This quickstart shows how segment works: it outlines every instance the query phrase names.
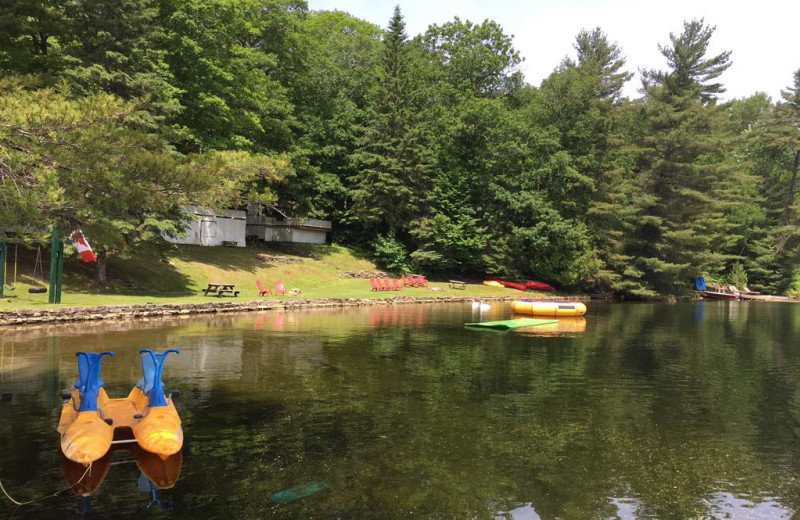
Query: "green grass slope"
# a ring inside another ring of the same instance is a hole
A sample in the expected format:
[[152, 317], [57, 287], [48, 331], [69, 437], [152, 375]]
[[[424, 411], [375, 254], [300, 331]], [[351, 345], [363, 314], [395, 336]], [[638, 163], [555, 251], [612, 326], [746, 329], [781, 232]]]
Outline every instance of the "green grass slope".
[[[220, 300], [215, 296], [204, 296], [202, 292], [209, 282], [232, 283], [240, 293], [236, 301], [260, 299], [255, 283], [256, 279], [274, 291], [275, 281], [282, 280], [287, 289], [299, 289], [303, 295], [299, 297], [270, 296], [266, 298], [383, 298], [400, 295], [408, 296], [524, 296], [517, 290], [484, 286], [479, 281], [467, 284], [465, 290], [450, 289], [446, 280], [432, 280], [428, 288], [406, 288], [400, 291], [373, 292], [368, 279], [342, 277], [343, 272], [378, 271], [371, 262], [358, 256], [348, 249], [337, 245], [284, 245], [260, 244], [244, 248], [187, 246], [175, 246], [165, 256], [141, 255], [129, 259], [109, 258], [107, 271], [110, 285], [102, 289], [92, 282], [95, 264], [82, 264], [76, 257], [67, 258], [65, 266], [62, 306], [78, 306], [158, 303], [194, 303]], [[36, 250], [21, 248], [17, 255], [16, 280], [14, 284], [14, 256], [9, 252], [10, 259], [6, 266], [5, 283], [13, 289], [4, 291], [4, 297], [0, 302], [0, 311], [29, 308], [47, 308], [48, 294], [29, 294], [28, 289], [34, 286], [48, 286], [49, 254], [42, 254], [44, 261], [41, 269], [35, 271]], [[230, 301], [232, 295], [221, 297]], [[529, 298], [533, 293], [525, 292]]]

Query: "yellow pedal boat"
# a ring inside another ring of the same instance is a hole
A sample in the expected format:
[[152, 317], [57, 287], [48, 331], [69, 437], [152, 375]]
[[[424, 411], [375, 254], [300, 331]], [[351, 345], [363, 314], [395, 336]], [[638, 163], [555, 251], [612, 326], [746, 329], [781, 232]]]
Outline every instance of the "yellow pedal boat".
[[66, 394], [57, 430], [61, 437], [61, 451], [69, 460], [86, 465], [103, 457], [115, 443], [136, 442], [143, 449], [158, 456], [163, 460], [176, 453], [181, 449], [183, 442], [181, 422], [172, 400], [172, 394], [165, 396], [161, 379], [164, 359], [171, 352], [180, 353], [175, 349], [169, 349], [162, 353], [157, 353], [149, 349], [141, 349], [144, 377], [137, 383], [125, 398], [110, 399], [102, 387], [103, 383], [99, 376], [102, 356], [114, 356], [113, 352], [77, 352], [79, 371], [79, 377], [73, 388]]

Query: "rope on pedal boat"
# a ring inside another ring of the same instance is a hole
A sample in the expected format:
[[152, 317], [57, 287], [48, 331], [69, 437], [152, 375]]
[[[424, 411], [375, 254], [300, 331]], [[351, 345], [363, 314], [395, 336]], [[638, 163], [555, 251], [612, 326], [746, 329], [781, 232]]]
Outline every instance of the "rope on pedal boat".
[[68, 487], [55, 492], [53, 494], [42, 497], [28, 501], [24, 502], [20, 502], [11, 497], [6, 490], [2, 484], [2, 481], [0, 481], [0, 489], [7, 498], [13, 503], [18, 506], [26, 505], [43, 500], [54, 497], [62, 493], [71, 489], [78, 484], [89, 474], [92, 467], [92, 462], [87, 466], [86, 470], [79, 480], [69, 486]]

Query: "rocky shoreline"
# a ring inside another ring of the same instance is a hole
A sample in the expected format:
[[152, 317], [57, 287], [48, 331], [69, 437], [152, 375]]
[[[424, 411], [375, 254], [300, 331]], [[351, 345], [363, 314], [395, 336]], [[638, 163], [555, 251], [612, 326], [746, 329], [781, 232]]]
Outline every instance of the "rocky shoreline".
[[[432, 303], [448, 303], [471, 302], [474, 297], [418, 297], [397, 296], [386, 298], [335, 298], [303, 299], [235, 301], [179, 304], [150, 304], [74, 307], [43, 310], [26, 310], [0, 311], [0, 327], [19, 326], [35, 324], [71, 323], [93, 321], [180, 317], [195, 315], [276, 310], [298, 310], [308, 308], [330, 308], [360, 306], [402, 305]], [[520, 298], [504, 296], [480, 298], [483, 302], [512, 301]], [[555, 297], [550, 299], [569, 300], [585, 300], [589, 298], [579, 297]]]

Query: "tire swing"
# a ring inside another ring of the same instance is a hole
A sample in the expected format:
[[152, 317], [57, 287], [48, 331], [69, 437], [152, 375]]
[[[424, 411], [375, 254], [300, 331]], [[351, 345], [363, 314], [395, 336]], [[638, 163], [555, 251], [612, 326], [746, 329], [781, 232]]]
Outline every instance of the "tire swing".
[[[34, 278], [37, 278], [37, 272], [38, 274], [38, 279], [44, 280], [43, 269], [43, 264], [41, 256], [41, 246], [37, 246], [37, 254], [34, 269]], [[28, 293], [37, 294], [47, 293], [47, 287], [43, 286], [39, 286], [37, 287], [31, 287], [28, 289]]]

